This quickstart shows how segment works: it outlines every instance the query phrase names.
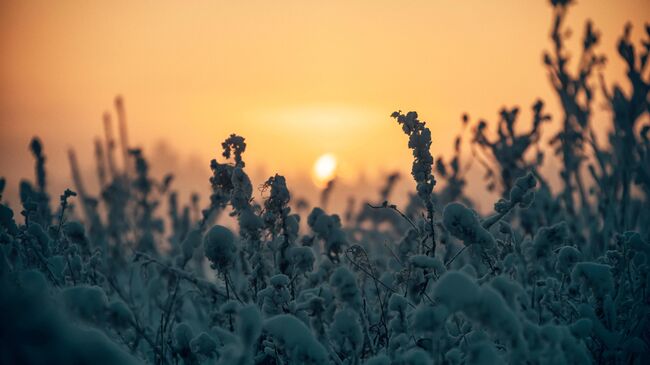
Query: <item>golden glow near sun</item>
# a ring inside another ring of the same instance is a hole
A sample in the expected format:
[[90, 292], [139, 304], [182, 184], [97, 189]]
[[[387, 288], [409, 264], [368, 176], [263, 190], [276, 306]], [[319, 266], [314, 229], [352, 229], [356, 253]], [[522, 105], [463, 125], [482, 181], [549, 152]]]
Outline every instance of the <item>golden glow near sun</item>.
[[314, 181], [317, 186], [322, 188], [326, 186], [328, 182], [335, 178], [338, 163], [336, 158], [333, 154], [328, 153], [319, 157], [314, 164], [313, 168], [313, 172], [312, 176]]

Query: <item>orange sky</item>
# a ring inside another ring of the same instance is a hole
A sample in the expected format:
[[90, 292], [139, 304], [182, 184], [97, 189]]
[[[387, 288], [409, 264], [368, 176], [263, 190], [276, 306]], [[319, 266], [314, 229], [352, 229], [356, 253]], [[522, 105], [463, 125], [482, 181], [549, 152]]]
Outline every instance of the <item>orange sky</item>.
[[[459, 126], [459, 116], [464, 112], [495, 121], [500, 106], [522, 105], [524, 121], [530, 119], [529, 107], [538, 96], [546, 100], [554, 116], [560, 116], [541, 61], [542, 51], [549, 48], [548, 37], [552, 13], [547, 1], [498, 0], [432, 1], [122, 1], [63, 1], [7, 0], [0, 2], [0, 174], [8, 177], [8, 193], [15, 192], [19, 176], [32, 178], [32, 160], [26, 146], [34, 134], [44, 139], [53, 188], [64, 188], [69, 179], [65, 150], [74, 146], [85, 170], [93, 171], [92, 138], [102, 135], [101, 114], [111, 107], [114, 94], [124, 94], [132, 143], [145, 147], [145, 155], [181, 172], [180, 183], [195, 186], [209, 174], [208, 161], [217, 155], [219, 143], [233, 131], [246, 137], [249, 146], [244, 157], [253, 176], [269, 175], [277, 171], [298, 182], [305, 180], [318, 156], [329, 152], [338, 156], [342, 181], [353, 186], [362, 174], [364, 181], [373, 181], [378, 175], [398, 169], [408, 172], [411, 159], [405, 136], [389, 115], [394, 109], [417, 110], [432, 129], [434, 157], [448, 152]], [[614, 50], [626, 20], [635, 24], [635, 40], [639, 37], [643, 23], [650, 20], [649, 0], [583, 0], [571, 8], [568, 21], [574, 32], [570, 45], [576, 50], [587, 16], [603, 34], [600, 49], [610, 57], [605, 75], [609, 81], [620, 80], [625, 71]], [[607, 113], [599, 109], [595, 120], [606, 120]], [[482, 171], [475, 165], [476, 177]]]

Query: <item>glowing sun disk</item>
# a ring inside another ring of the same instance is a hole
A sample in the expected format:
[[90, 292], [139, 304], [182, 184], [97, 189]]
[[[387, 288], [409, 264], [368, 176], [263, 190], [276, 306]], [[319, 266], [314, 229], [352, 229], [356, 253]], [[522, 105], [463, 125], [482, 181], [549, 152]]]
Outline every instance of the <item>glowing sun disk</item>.
[[331, 180], [335, 177], [337, 165], [338, 165], [336, 157], [332, 153], [328, 153], [319, 157], [314, 164], [313, 169], [313, 177], [315, 182], [318, 187], [323, 187]]

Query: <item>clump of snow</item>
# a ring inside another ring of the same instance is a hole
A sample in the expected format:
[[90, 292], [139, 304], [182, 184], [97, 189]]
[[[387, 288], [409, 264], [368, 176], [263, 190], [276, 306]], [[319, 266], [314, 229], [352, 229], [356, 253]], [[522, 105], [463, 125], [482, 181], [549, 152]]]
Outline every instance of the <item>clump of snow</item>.
[[330, 284], [334, 289], [336, 296], [339, 301], [352, 307], [353, 308], [360, 308], [361, 304], [361, 299], [359, 290], [356, 281], [356, 277], [350, 270], [345, 267], [340, 267], [335, 270], [330, 279]]
[[263, 328], [286, 352], [290, 361], [296, 364], [306, 364], [315, 365], [328, 364], [328, 356], [325, 349], [313, 336], [310, 330], [299, 320], [293, 316], [284, 314], [276, 316], [269, 319], [264, 322]]
[[571, 280], [575, 283], [579, 284], [583, 293], [588, 289], [590, 289], [596, 298], [603, 299], [607, 295], [613, 292], [614, 284], [611, 272], [611, 266], [591, 262], [578, 262], [575, 266], [571, 273]]
[[443, 225], [451, 234], [462, 241], [466, 245], [477, 244], [484, 250], [492, 250], [496, 245], [494, 238], [488, 231], [481, 226], [479, 219], [475, 211], [471, 210], [461, 203], [450, 203], [445, 208], [443, 212]]
[[225, 271], [234, 263], [236, 256], [237, 248], [235, 244], [235, 238], [232, 232], [227, 228], [219, 225], [215, 225], [208, 231], [204, 237], [204, 244], [205, 254], [215, 268], [221, 271]]
[[106, 310], [108, 306], [107, 298], [105, 293], [100, 287], [83, 285], [67, 288], [62, 291], [62, 297], [69, 309], [79, 315], [83, 319], [91, 321], [97, 321], [103, 319]]

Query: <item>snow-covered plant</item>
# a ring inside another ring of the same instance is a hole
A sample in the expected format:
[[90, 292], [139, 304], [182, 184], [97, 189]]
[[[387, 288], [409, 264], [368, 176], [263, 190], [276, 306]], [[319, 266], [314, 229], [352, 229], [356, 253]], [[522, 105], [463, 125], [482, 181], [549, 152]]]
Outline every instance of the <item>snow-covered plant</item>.
[[[431, 154], [432, 132], [415, 112], [391, 114], [408, 137], [413, 159], [410, 172], [416, 184], [404, 209], [390, 202], [399, 174], [389, 174], [377, 197], [359, 209], [353, 197], [342, 219], [322, 205], [307, 211], [283, 175], [274, 174], [256, 190], [245, 168], [245, 138], [233, 133], [220, 144], [220, 161], [211, 160], [210, 199], [204, 204], [195, 193], [185, 203], [173, 186], [173, 176], [154, 177], [144, 150], [129, 145], [123, 99], [115, 99], [119, 138], [114, 138], [110, 112], [104, 118], [105, 135], [95, 140], [96, 175], [101, 190], [94, 194], [86, 187], [74, 150], [69, 152], [73, 188], [59, 193], [58, 205], [52, 204], [43, 143], [35, 137], [28, 147], [35, 159], [34, 179], [20, 181], [20, 206], [13, 209], [4, 199], [5, 179], [0, 177], [0, 364], [139, 364], [173, 365], [228, 364], [244, 365], [334, 364], [338, 365], [475, 364], [645, 364], [650, 362], [650, 171], [648, 42], [635, 46], [629, 25], [617, 43], [630, 87], [601, 85], [605, 103], [613, 112], [607, 141], [597, 141], [592, 127], [593, 75], [604, 63], [595, 50], [600, 35], [587, 24], [577, 72], [570, 72], [564, 22], [571, 0], [551, 0], [555, 17], [551, 34], [553, 49], [545, 58], [552, 84], [561, 101], [560, 132], [550, 140], [561, 159], [561, 187], [559, 194], [542, 174], [541, 127], [552, 120], [539, 101], [533, 107], [533, 123], [526, 133], [517, 128], [519, 109], [503, 109], [497, 126], [480, 123], [472, 134], [475, 155], [492, 173], [486, 189], [498, 188], [500, 195], [491, 214], [482, 215], [463, 192], [471, 162], [460, 158], [462, 132], [457, 138], [452, 158], [434, 161]], [[434, 192], [435, 175], [440, 178], [442, 189]], [[463, 131], [470, 122], [463, 117]]]
[[540, 99], [532, 105], [533, 114], [532, 127], [527, 133], [516, 134], [516, 124], [520, 108], [501, 109], [497, 132], [498, 138], [492, 141], [486, 133], [487, 123], [481, 120], [474, 130], [473, 142], [484, 152], [486, 160], [481, 163], [487, 168], [486, 175], [489, 190], [499, 187], [503, 195], [510, 191], [518, 178], [526, 174], [526, 172], [537, 167], [542, 161], [542, 156], [540, 151], [533, 161], [526, 160], [526, 151], [537, 144], [541, 137], [541, 129], [542, 123], [549, 121], [551, 117], [543, 111], [544, 104]]
[[414, 159], [412, 166], [411, 173], [416, 183], [416, 190], [418, 196], [426, 208], [428, 224], [424, 226], [424, 231], [431, 240], [431, 245], [427, 250], [430, 255], [435, 256], [436, 243], [434, 215], [433, 189], [436, 184], [435, 178], [432, 174], [434, 159], [430, 152], [432, 142], [430, 129], [426, 127], [426, 123], [419, 120], [417, 112], [411, 111], [406, 114], [402, 114], [400, 110], [391, 114], [391, 115], [402, 127], [403, 132], [409, 136], [408, 146], [412, 151]]

